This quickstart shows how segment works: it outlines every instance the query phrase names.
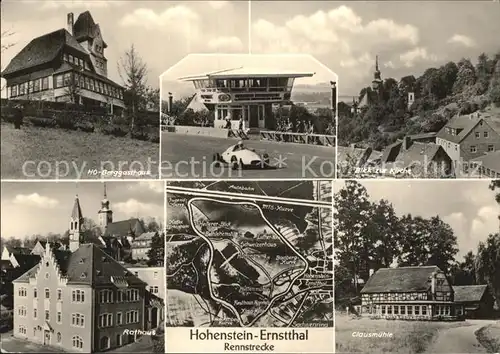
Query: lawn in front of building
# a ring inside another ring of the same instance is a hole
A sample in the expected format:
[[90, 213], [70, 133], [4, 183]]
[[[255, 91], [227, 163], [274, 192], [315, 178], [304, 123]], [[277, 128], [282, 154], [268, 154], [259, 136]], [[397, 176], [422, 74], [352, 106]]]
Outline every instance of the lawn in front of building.
[[[375, 320], [367, 318], [354, 319], [345, 315], [336, 315], [336, 332], [335, 336], [337, 352], [391, 353], [424, 353], [429, 346], [441, 330], [456, 327], [467, 326], [467, 322], [442, 322], [420, 321], [405, 321], [387, 320], [379, 319]], [[353, 333], [380, 333], [382, 332], [394, 334], [391, 338], [386, 337], [382, 338], [375, 337], [371, 338], [361, 338]]]
[[0, 335], [0, 347], [2, 350], [2, 352], [9, 353], [21, 353], [40, 352], [49, 353], [53, 352], [58, 353], [64, 352], [59, 348], [53, 347], [31, 342], [27, 340], [13, 337], [13, 331], [8, 332], [2, 333]]
[[[159, 144], [125, 137], [115, 137], [98, 133], [92, 133], [51, 128], [45, 128], [30, 126], [24, 126], [19, 130], [14, 129], [13, 124], [1, 122], [1, 179], [68, 179], [131, 178], [150, 179], [158, 177]], [[104, 176], [99, 173], [103, 170], [113, 171], [135, 171], [151, 168], [151, 175], [128, 175]], [[93, 169], [97, 170], [95, 175], [87, 173]]]

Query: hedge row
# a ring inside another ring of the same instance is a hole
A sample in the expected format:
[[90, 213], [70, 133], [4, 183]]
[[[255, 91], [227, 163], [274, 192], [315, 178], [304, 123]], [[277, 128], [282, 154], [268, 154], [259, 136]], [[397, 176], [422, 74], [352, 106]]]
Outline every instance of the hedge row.
[[26, 120], [36, 127], [47, 128], [57, 128], [76, 131], [90, 132], [95, 132], [116, 137], [124, 137], [129, 136], [134, 139], [145, 141], [149, 141], [155, 143], [159, 143], [160, 137], [159, 132], [159, 128], [149, 127], [137, 127], [131, 132], [129, 125], [109, 123], [111, 124], [92, 124], [87, 121], [75, 122], [71, 120], [67, 120], [54, 118], [28, 117]]
[[92, 107], [85, 106], [68, 102], [39, 101], [37, 100], [10, 100], [2, 98], [1, 101], [2, 110], [7, 107], [13, 107], [19, 104], [22, 104], [28, 116], [28, 111], [33, 110], [43, 109], [63, 111], [90, 112], [103, 115], [107, 114], [107, 107], [100, 107], [96, 106]]

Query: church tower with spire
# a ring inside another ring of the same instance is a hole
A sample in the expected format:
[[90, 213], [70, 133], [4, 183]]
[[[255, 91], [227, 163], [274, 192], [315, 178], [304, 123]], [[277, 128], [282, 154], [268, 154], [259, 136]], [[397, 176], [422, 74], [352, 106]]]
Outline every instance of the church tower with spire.
[[84, 220], [79, 201], [78, 195], [76, 195], [74, 204], [72, 212], [70, 219], [69, 238], [69, 248], [71, 252], [75, 252], [80, 246], [82, 226]]
[[109, 200], [107, 198], [106, 184], [104, 182], [104, 194], [103, 198], [101, 202], [101, 207], [99, 211], [98, 212], [98, 219], [99, 227], [101, 228], [102, 232], [104, 232], [107, 226], [111, 223], [112, 223], [112, 216], [113, 212], [110, 208]]
[[379, 69], [378, 56], [377, 54], [376, 59], [374, 76], [374, 78], [372, 82], [372, 89], [377, 92], [379, 91], [381, 84], [382, 86], [383, 81], [381, 78], [381, 73]]

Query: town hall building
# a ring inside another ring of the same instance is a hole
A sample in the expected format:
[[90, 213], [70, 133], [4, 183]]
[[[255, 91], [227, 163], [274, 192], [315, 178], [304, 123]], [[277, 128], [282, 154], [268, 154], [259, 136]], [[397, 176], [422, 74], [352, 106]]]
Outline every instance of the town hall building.
[[90, 12], [86, 11], [80, 14], [75, 22], [73, 13], [67, 14], [67, 26], [56, 31], [37, 37], [27, 44], [10, 62], [6, 67], [1, 76], [6, 80], [7, 95], [8, 99], [25, 100], [36, 100], [69, 102], [91, 106], [109, 107], [110, 113], [119, 113], [124, 109], [123, 94], [123, 87], [108, 78], [108, 65], [105, 53], [107, 45], [103, 38], [99, 24], [96, 24]]
[[[84, 220], [78, 196], [76, 196], [69, 223], [69, 249], [54, 248], [47, 242], [44, 251], [40, 256], [40, 262], [14, 281], [14, 336], [47, 346], [57, 347], [65, 351], [90, 353], [119, 347], [134, 342], [138, 336], [124, 333], [124, 330], [146, 330], [158, 327], [163, 319], [163, 301], [154, 287], [158, 285], [158, 279], [152, 287], [139, 277], [137, 271], [127, 269], [124, 263], [112, 257], [106, 247], [95, 242], [86, 240], [82, 227]], [[105, 195], [100, 213], [107, 224], [101, 224], [105, 231], [113, 224], [109, 203]]]

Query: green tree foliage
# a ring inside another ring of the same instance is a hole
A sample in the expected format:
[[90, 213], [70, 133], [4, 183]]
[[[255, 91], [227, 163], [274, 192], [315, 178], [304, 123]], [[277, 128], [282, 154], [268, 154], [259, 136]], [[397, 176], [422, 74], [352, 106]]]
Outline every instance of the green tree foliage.
[[164, 266], [165, 248], [165, 235], [162, 231], [162, 233], [156, 233], [154, 237], [152, 238], [151, 243], [151, 249], [147, 252], [148, 260], [148, 266]]
[[483, 94], [487, 92], [489, 88], [489, 83], [493, 73], [494, 68], [493, 63], [484, 52], [478, 57], [478, 61], [476, 65], [477, 83], [476, 82], [477, 88], [477, 94]]
[[454, 285], [473, 285], [477, 284], [476, 277], [476, 258], [475, 254], [470, 250], [464, 257], [463, 262], [457, 262], [453, 267], [451, 273], [451, 280]]
[[126, 111], [130, 127], [130, 131], [134, 131], [135, 127], [141, 125], [142, 123], [139, 113], [149, 111], [159, 111], [159, 105], [160, 99], [159, 94], [159, 90], [148, 86], [147, 81], [148, 68], [146, 63], [135, 48], [133, 43], [130, 48], [124, 52], [118, 63], [118, 71], [125, 87], [123, 99], [126, 106]]
[[488, 284], [493, 291], [496, 299], [500, 299], [500, 234], [490, 234], [486, 241], [479, 244], [476, 263], [476, 277], [479, 284]]
[[[500, 180], [493, 180], [490, 185], [490, 189], [496, 191], [498, 189], [500, 189]], [[496, 200], [500, 205], [500, 191], [498, 191], [498, 193], [496, 195]]]
[[[338, 191], [334, 197], [335, 205], [335, 213], [334, 218], [335, 226], [334, 241], [337, 265], [342, 271], [336, 275], [336, 282], [339, 281], [342, 289], [349, 287], [349, 296], [358, 294], [360, 289], [358, 280], [368, 281], [370, 268], [376, 270], [382, 267], [399, 266], [413, 266], [436, 265], [448, 274], [452, 272], [455, 263], [454, 258], [458, 251], [456, 237], [450, 226], [437, 216], [426, 219], [418, 216], [406, 215], [401, 217], [397, 216], [393, 207], [388, 201], [382, 200], [375, 202], [370, 201], [366, 188], [358, 182], [352, 181], [346, 181], [345, 187]], [[347, 296], [344, 292], [340, 297]], [[346, 278], [338, 278], [339, 275]]]
[[476, 82], [477, 78], [475, 69], [470, 60], [464, 58], [459, 61], [458, 66], [458, 71], [456, 80], [453, 86], [453, 93], [460, 93], [464, 91], [468, 87], [473, 86]]
[[490, 84], [489, 91], [489, 98], [496, 106], [500, 107], [500, 60], [497, 60], [495, 65]]
[[[172, 109], [170, 113], [173, 116], [179, 117], [187, 108], [194, 96], [189, 96], [178, 100], [174, 100], [172, 104]], [[163, 107], [167, 110], [164, 112], [168, 112], [168, 100], [167, 102]]]
[[371, 205], [366, 188], [356, 181], [346, 181], [345, 187], [338, 192], [335, 197], [334, 221], [335, 223], [334, 244], [336, 249], [336, 257], [339, 264], [347, 269], [346, 274], [351, 278], [348, 280], [340, 280], [354, 283], [354, 294], [359, 293], [358, 280], [363, 272], [366, 278], [367, 269], [365, 267], [371, 257], [369, 242], [370, 241], [365, 232], [369, 223], [370, 209]]

